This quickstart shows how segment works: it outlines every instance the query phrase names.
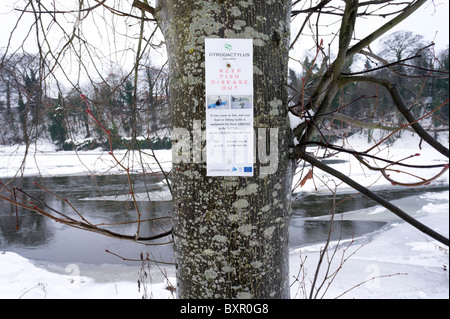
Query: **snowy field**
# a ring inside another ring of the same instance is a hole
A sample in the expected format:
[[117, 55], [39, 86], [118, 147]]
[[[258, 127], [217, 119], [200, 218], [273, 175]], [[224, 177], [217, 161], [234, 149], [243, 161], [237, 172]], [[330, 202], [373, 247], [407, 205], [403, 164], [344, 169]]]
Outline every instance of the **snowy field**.
[[[342, 260], [346, 261], [330, 285], [326, 282], [318, 296], [327, 291], [323, 298], [406, 298], [410, 299], [425, 298], [449, 298], [449, 249], [424, 235], [411, 226], [393, 217], [381, 207], [377, 206], [369, 209], [345, 213], [343, 219], [372, 219], [389, 220], [388, 224], [379, 231], [356, 238], [353, 243], [346, 241], [341, 242], [335, 258], [330, 266], [332, 271], [340, 266]], [[52, 264], [26, 259], [2, 247], [0, 251], [0, 298], [103, 298], [141, 298], [144, 293], [137, 288], [138, 271], [133, 268], [136, 276], [122, 276], [120, 272], [130, 272], [129, 267], [114, 270], [109, 278], [105, 273], [109, 265], [98, 265], [98, 271], [94, 270], [86, 274], [78, 271], [77, 267], [62, 269]], [[121, 173], [120, 168], [110, 168], [114, 163], [108, 153], [99, 151], [69, 152], [56, 152], [53, 146], [44, 142], [30, 148], [24, 175], [62, 176], [72, 175]], [[303, 298], [309, 294], [309, 288], [323, 243], [291, 250], [290, 257], [290, 268], [292, 283], [291, 298]], [[429, 192], [425, 191], [420, 196], [422, 205], [415, 207], [414, 215], [422, 222], [445, 236], [449, 237], [449, 191]], [[372, 154], [397, 160], [419, 153], [421, 155], [409, 160], [422, 164], [448, 163], [445, 158], [425, 145], [419, 150], [419, 141], [410, 134], [404, 132], [404, 137], [391, 147], [377, 150]], [[349, 174], [359, 182], [374, 189], [386, 189], [397, 187], [368, 170], [348, 155], [340, 155], [339, 159], [347, 162], [332, 164], [335, 169]], [[20, 173], [24, 147], [0, 147], [0, 175], [3, 181]], [[295, 190], [300, 193], [325, 193], [337, 183], [333, 182], [322, 172], [315, 170], [315, 183], [310, 180], [301, 188]], [[148, 297], [164, 299], [173, 298], [172, 293], [166, 289], [168, 280], [156, 275], [147, 286]], [[363, 151], [367, 137], [356, 136], [346, 142], [356, 149]], [[157, 155], [164, 168], [170, 170], [170, 151], [159, 151]], [[449, 188], [449, 171], [432, 183]], [[157, 171], [158, 167], [149, 157], [146, 169]], [[421, 176], [430, 178], [440, 170], [419, 172]], [[338, 192], [351, 192], [347, 185], [339, 185]], [[173, 269], [168, 271], [170, 284], [175, 285]], [[401, 176], [402, 181], [412, 181], [412, 176]], [[306, 269], [306, 274], [300, 271], [301, 260], [305, 261], [302, 269]], [[116, 157], [124, 156], [126, 152], [117, 152]], [[448, 146], [448, 136], [441, 139]], [[331, 253], [336, 243], [331, 243]]]

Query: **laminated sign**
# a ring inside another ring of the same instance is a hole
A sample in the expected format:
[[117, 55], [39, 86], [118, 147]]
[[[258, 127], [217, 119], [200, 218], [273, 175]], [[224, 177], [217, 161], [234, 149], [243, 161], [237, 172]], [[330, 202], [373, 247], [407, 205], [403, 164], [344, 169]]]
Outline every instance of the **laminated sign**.
[[207, 176], [253, 176], [254, 137], [253, 120], [254, 122], [253, 107], [253, 39], [205, 39], [206, 99], [206, 144]]

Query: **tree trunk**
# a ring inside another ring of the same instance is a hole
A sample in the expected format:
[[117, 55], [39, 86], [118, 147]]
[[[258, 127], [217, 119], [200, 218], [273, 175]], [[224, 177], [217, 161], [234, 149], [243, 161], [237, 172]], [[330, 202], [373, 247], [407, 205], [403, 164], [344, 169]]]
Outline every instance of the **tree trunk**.
[[[204, 130], [205, 112], [205, 38], [252, 38], [254, 45], [254, 126], [258, 139], [254, 142], [257, 146], [254, 177], [206, 177], [206, 163], [195, 160], [195, 145], [184, 143], [184, 152], [189, 151], [182, 162], [173, 162], [173, 216], [175, 259], [177, 266], [177, 292], [179, 298], [289, 298], [288, 239], [288, 228], [291, 215], [290, 199], [293, 167], [292, 156], [291, 133], [287, 112], [288, 95], [287, 90], [289, 32], [291, 0], [245, 1], [216, 0], [210, 1], [188, 0], [165, 0], [156, 2], [156, 16], [164, 34], [169, 55], [170, 77], [170, 99], [174, 131], [189, 132], [189, 140], [199, 141], [196, 131], [200, 122]], [[277, 166], [275, 170], [267, 169], [266, 152], [272, 145], [278, 145], [278, 149], [272, 150]], [[278, 134], [269, 139], [260, 128], [274, 129]], [[174, 152], [179, 150], [175, 145]]]

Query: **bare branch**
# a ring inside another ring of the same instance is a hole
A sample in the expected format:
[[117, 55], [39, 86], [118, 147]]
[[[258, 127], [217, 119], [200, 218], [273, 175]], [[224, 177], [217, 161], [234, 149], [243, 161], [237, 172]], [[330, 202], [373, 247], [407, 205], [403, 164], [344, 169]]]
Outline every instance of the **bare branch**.
[[[408, 58], [397, 61], [391, 63], [379, 56], [370, 51], [362, 50], [360, 53], [366, 56], [368, 56], [378, 60], [383, 64], [382, 66], [368, 70], [358, 72], [350, 73], [343, 73], [344, 76], [351, 75], [359, 75], [369, 73], [383, 69], [388, 68], [396, 74], [403, 77], [413, 78], [416, 77], [425, 78], [423, 77], [430, 78], [437, 78], [444, 79], [449, 77], [449, 72], [447, 71], [430, 69], [426, 69], [418, 66], [405, 64], [403, 62], [417, 58], [420, 58], [419, 52], [431, 46], [434, 46], [434, 42], [426, 47], [421, 49], [416, 55]], [[398, 72], [394, 66], [396, 65], [409, 67], [418, 69], [424, 71], [428, 72], [429, 74], [421, 76], [415, 76]], [[442, 74], [440, 75], [430, 75], [435, 73]]]
[[362, 50], [371, 44], [377, 39], [396, 26], [420, 8], [424, 4], [428, 1], [426, 0], [416, 0], [411, 3], [408, 7], [401, 11], [401, 13], [390, 21], [379, 28], [366, 37], [356, 44], [351, 47], [347, 53], [349, 58]]
[[[410, 127], [405, 127], [391, 126], [384, 124], [381, 122], [365, 122], [355, 117], [349, 116], [341, 113], [333, 112], [328, 112], [330, 113], [320, 116], [324, 118], [328, 118], [332, 120], [336, 120], [348, 123], [358, 127], [369, 129], [375, 129], [387, 131], [396, 131], [403, 130], [411, 132], [416, 132]], [[442, 132], [450, 130], [449, 129], [448, 125], [443, 127], [439, 127], [435, 128], [431, 127], [427, 127], [426, 130], [430, 132]]]
[[[370, 82], [378, 84], [386, 88], [389, 92], [397, 108], [402, 114], [405, 118], [410, 124], [410, 125], [420, 137], [439, 152], [445, 156], [449, 158], [449, 149], [440, 143], [435, 139], [418, 123], [416, 118], [412, 114], [408, 108], [405, 104], [402, 97], [396, 84], [394, 84], [387, 80], [371, 76], [349, 76], [341, 78], [341, 84], [346, 85], [344, 84], [355, 82]], [[448, 99], [442, 104], [443, 105], [448, 104]]]
[[348, 185], [387, 209], [417, 229], [443, 244], [449, 247], [449, 239], [440, 234], [417, 220], [399, 208], [388, 201], [385, 200], [368, 189], [342, 173], [332, 168], [313, 157], [297, 148], [297, 156], [302, 159], [308, 162], [312, 165], [337, 178]]
[[[52, 10], [54, 11], [48, 10], [31, 10], [15, 8], [14, 10], [21, 12], [28, 13], [50, 14], [66, 14], [71, 13], [88, 12], [93, 10], [102, 5], [107, 1], [105, 0], [101, 0], [103, 1], [96, 1], [99, 3], [91, 7], [75, 10]], [[27, 6], [30, 4], [28, 2]]]
[[[366, 152], [362, 152], [354, 150], [350, 150], [336, 145], [315, 141], [309, 141], [306, 145], [315, 145], [326, 148], [334, 150], [340, 152], [347, 153], [359, 158], [364, 157], [372, 158], [372, 159], [384, 162], [390, 165], [396, 165], [404, 167], [413, 168], [427, 169], [436, 168], [444, 168], [449, 165], [447, 164], [423, 165], [404, 164], [398, 161], [395, 162], [390, 160], [375, 156], [376, 155], [371, 155]], [[381, 170], [378, 168], [374, 168], [370, 167], [370, 169], [375, 170]], [[421, 154], [416, 154], [413, 156], [418, 156]]]
[[[148, 12], [154, 16], [155, 16], [155, 8], [152, 7], [146, 3], [143, 2], [138, 0], [134, 0], [132, 6], [142, 10]], [[146, 0], [145, 2], [147, 2]]]
[[148, 256], [144, 259], [142, 255], [141, 257], [143, 258], [139, 259], [131, 258], [124, 257], [118, 254], [112, 252], [108, 250], [106, 250], [104, 251], [119, 258], [125, 261], [133, 261], [137, 262], [142, 261], [152, 262], [152, 263], [168, 265], [176, 265], [173, 263], [169, 262], [159, 261], [154, 259], [150, 259]]

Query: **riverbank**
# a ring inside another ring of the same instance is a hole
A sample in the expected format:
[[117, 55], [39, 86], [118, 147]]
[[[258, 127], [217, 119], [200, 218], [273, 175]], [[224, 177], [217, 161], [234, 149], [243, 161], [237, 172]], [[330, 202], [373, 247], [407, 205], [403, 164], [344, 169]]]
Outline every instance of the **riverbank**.
[[[117, 164], [117, 160], [133, 174], [157, 174], [162, 170], [169, 172], [172, 167], [172, 157], [171, 150], [158, 150], [153, 153], [149, 150], [138, 152], [119, 150], [114, 152], [114, 157], [107, 151], [99, 149], [88, 151], [57, 151], [54, 145], [46, 141], [38, 141], [27, 148], [23, 145], [0, 146], [0, 179], [7, 180], [14, 177], [27, 176], [44, 176], [42, 177], [127, 174], [125, 170]], [[448, 159], [423, 142], [415, 135], [405, 131], [402, 137], [390, 145], [382, 144], [368, 153], [374, 156], [388, 159], [393, 162], [400, 161], [404, 164], [427, 165], [443, 164], [448, 163]], [[392, 186], [392, 182], [380, 177], [379, 171], [372, 171], [362, 164], [353, 156], [347, 153], [341, 153], [327, 159], [333, 168], [351, 177], [358, 182], [367, 187], [374, 189]], [[339, 185], [337, 192], [354, 192], [343, 183], [335, 182], [326, 174], [316, 168], [314, 172], [317, 178], [309, 180], [301, 187], [299, 185], [305, 174], [295, 174], [294, 179], [294, 192], [303, 193], [325, 193]], [[427, 179], [437, 175], [442, 169], [407, 169], [408, 174], [397, 174], [391, 172], [392, 178], [404, 183], [413, 183], [419, 181], [414, 175]], [[335, 144], [363, 152], [368, 148], [367, 136], [363, 134], [357, 134]], [[449, 171], [433, 181], [433, 185], [449, 185]], [[440, 135], [438, 140], [444, 145], [449, 145], [449, 134], [444, 132]], [[380, 165], [381, 161], [376, 162], [368, 156], [367, 163], [373, 166]], [[325, 151], [319, 148], [308, 149], [319, 156]]]
[[[369, 209], [346, 212], [343, 218], [350, 220], [378, 220], [387, 221], [386, 226], [375, 232], [355, 238], [354, 242], [348, 240], [342, 241], [332, 265], [333, 269], [340, 268], [340, 260], [347, 260], [328, 289], [325, 298], [333, 298], [345, 293], [341, 298], [367, 298], [371, 299], [386, 298], [449, 298], [449, 249], [438, 244], [408, 225], [394, 218], [381, 207], [375, 206]], [[10, 252], [6, 244], [0, 245], [0, 298], [141, 298], [145, 291], [138, 291], [137, 280], [139, 276], [140, 266], [92, 265], [60, 264], [24, 258], [16, 253]], [[66, 176], [124, 174], [123, 170], [115, 164], [109, 153], [98, 150], [78, 152], [57, 152], [50, 144], [42, 142], [29, 148], [24, 172], [20, 168], [25, 150], [23, 146], [0, 147], [0, 175], [3, 182], [15, 176]], [[302, 282], [306, 282], [306, 291], [308, 291], [323, 242], [293, 249], [290, 255], [290, 269], [292, 282], [291, 293], [292, 298], [304, 298]], [[424, 200], [410, 211], [423, 223], [448, 237], [449, 213], [448, 191], [430, 192], [425, 188], [422, 195]], [[433, 164], [448, 163], [445, 158], [406, 132], [403, 138], [389, 147], [385, 146], [375, 150], [374, 154], [395, 161], [420, 153], [409, 160], [419, 164]], [[362, 165], [348, 153], [331, 159], [332, 167], [351, 176], [360, 183], [373, 189], [394, 189], [398, 187]], [[337, 193], [354, 193], [347, 185], [335, 181], [321, 171], [314, 169], [315, 177], [295, 189], [300, 198], [305, 194], [326, 194], [338, 184]], [[158, 268], [153, 267], [153, 275], [147, 284], [147, 297], [167, 299], [173, 296], [166, 286], [175, 285], [173, 268], [166, 268], [169, 284]], [[157, 173], [161, 165], [165, 171], [171, 168], [171, 151], [156, 151], [159, 163], [146, 154], [145, 168], [147, 172]], [[143, 172], [138, 154], [128, 157], [129, 152], [119, 151], [114, 154], [121, 160], [127, 159], [126, 163], [136, 173]], [[345, 141], [359, 151], [365, 150], [367, 137], [354, 136]], [[426, 187], [439, 185], [448, 188], [449, 176], [448, 171]], [[440, 170], [421, 170], [418, 174], [424, 178], [432, 178]], [[410, 182], [415, 179], [409, 175], [397, 176], [404, 182]], [[307, 272], [305, 280], [299, 271], [302, 261]], [[417, 197], [412, 197], [399, 204], [408, 206]], [[298, 173], [294, 183], [299, 183], [303, 178]], [[448, 135], [441, 138], [448, 144]]]

